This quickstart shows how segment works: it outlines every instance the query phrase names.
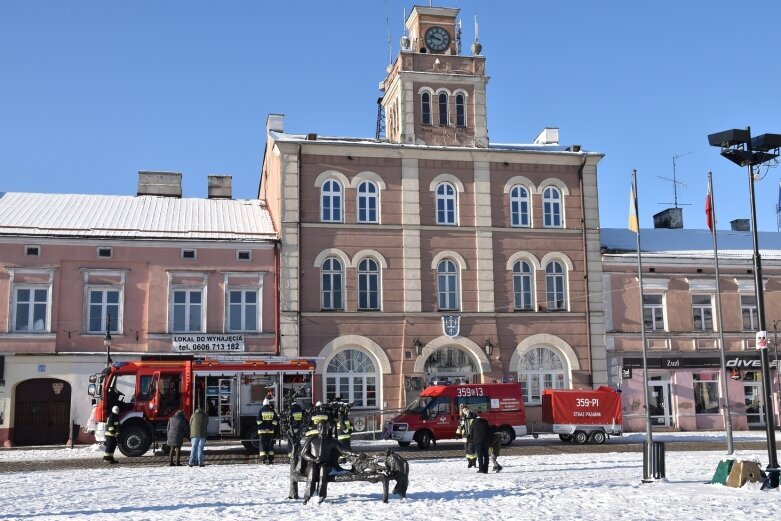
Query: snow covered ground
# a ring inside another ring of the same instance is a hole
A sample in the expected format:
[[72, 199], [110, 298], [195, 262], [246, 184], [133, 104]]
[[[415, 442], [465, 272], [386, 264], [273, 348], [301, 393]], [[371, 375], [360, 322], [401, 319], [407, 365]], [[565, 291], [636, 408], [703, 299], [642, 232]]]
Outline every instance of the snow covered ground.
[[[286, 500], [288, 465], [214, 465], [203, 468], [159, 467], [120, 465], [92, 470], [7, 473], [0, 474], [0, 519], [180, 519], [185, 520], [250, 519], [428, 520], [453, 519], [508, 520], [512, 519], [665, 520], [776, 519], [781, 505], [781, 491], [760, 491], [758, 485], [737, 489], [707, 484], [724, 452], [675, 452], [667, 450], [667, 480], [642, 485], [642, 456], [637, 453], [574, 454], [501, 457], [504, 470], [498, 474], [481, 475], [467, 469], [463, 459], [410, 460], [410, 486], [405, 501], [393, 496], [388, 504], [381, 503], [381, 485], [362, 483], [339, 483], [329, 486], [329, 497], [322, 505]], [[6, 461], [30, 456], [51, 457], [57, 452], [95, 458], [94, 448], [81, 448], [73, 450], [1, 451], [0, 456]], [[765, 451], [742, 452], [741, 457], [755, 457], [766, 465]], [[660, 442], [683, 433], [659, 435]]]

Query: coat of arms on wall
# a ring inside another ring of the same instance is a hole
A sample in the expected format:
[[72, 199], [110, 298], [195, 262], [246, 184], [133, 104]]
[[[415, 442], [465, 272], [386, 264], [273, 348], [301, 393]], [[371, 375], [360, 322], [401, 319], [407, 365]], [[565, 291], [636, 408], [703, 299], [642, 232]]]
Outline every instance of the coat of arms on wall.
[[442, 317], [443, 331], [445, 335], [452, 338], [458, 336], [460, 333], [460, 316], [454, 315], [443, 315]]

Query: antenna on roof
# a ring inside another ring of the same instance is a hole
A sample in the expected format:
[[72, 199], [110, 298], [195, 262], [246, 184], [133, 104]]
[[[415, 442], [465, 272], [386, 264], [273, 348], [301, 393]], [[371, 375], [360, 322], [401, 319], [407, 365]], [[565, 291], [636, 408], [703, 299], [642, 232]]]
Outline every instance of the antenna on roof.
[[[671, 181], [673, 185], [674, 195], [674, 203], [658, 203], [661, 204], [674, 204], [675, 209], [679, 207], [678, 198], [678, 185], [680, 185], [684, 188], [687, 188], [687, 184], [683, 182], [677, 180], [676, 171], [676, 160], [681, 157], [691, 154], [693, 152], [687, 152], [687, 153], [675, 155], [672, 157], [673, 165], [673, 175], [672, 179], [665, 177], [661, 176], [657, 176], [658, 178], [666, 180]], [[680, 205], [691, 205], [691, 203], [680, 203]]]
[[392, 53], [391, 34], [389, 20], [388, 11], [387, 0], [385, 2], [386, 29], [387, 41], [389, 52], [389, 65], [392, 65]]

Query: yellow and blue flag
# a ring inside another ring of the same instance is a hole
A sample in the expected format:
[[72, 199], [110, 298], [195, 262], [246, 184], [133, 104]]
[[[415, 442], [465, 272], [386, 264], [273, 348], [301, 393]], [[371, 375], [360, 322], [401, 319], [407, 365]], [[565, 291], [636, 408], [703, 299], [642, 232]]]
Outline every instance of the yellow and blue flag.
[[637, 211], [637, 200], [635, 187], [634, 178], [630, 190], [630, 209], [628, 223], [628, 228], [636, 233], [639, 233], [639, 229]]

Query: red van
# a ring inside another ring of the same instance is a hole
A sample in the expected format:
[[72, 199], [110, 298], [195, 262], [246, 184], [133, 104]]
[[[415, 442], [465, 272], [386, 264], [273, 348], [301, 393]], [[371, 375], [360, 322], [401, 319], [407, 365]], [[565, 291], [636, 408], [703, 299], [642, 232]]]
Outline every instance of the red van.
[[497, 428], [502, 437], [502, 443], [507, 446], [518, 436], [526, 435], [527, 431], [523, 398], [520, 384], [516, 383], [498, 384], [438, 385], [428, 387], [422, 391], [419, 397], [400, 414], [392, 419], [391, 438], [397, 441], [402, 446], [408, 446], [414, 440], [420, 449], [426, 449], [436, 440], [456, 438], [456, 431], [459, 421], [459, 412], [461, 404], [465, 403], [477, 414], [486, 419], [491, 426]]

